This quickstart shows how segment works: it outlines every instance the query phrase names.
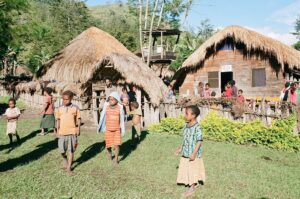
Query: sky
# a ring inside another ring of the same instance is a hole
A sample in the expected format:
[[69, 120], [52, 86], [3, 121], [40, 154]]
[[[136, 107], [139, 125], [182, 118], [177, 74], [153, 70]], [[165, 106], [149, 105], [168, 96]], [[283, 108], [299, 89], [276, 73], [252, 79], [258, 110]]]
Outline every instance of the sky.
[[[289, 45], [294, 44], [297, 40], [295, 36], [290, 33], [294, 31], [294, 24], [297, 16], [300, 16], [300, 0], [194, 0], [192, 8], [185, 22], [184, 27], [190, 27], [196, 29], [204, 19], [209, 19], [211, 24], [216, 28], [220, 29], [229, 25], [239, 25], [256, 31], [268, 36], [279, 40]], [[116, 2], [115, 0], [86, 0], [87, 4], [90, 6], [101, 5], [109, 3]]]

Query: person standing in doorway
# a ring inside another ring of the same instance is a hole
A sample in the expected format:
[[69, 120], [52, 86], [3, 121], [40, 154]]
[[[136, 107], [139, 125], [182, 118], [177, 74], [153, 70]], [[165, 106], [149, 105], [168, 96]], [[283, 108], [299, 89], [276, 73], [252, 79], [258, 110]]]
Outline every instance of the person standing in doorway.
[[230, 83], [232, 90], [232, 97], [237, 97], [238, 95], [238, 88], [234, 85], [236, 84], [235, 80], [231, 80]]
[[112, 92], [117, 91], [117, 90], [116, 86], [113, 85], [111, 79], [107, 78], [105, 81], [106, 86], [105, 87], [105, 95], [107, 99], [108, 97]]

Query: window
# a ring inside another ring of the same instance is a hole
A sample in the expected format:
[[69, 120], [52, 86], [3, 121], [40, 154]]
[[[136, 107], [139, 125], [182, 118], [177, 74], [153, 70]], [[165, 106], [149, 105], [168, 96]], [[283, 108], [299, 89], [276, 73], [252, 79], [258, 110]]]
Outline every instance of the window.
[[209, 83], [211, 88], [219, 88], [219, 72], [217, 71], [215, 72], [208, 72], [208, 83]]
[[266, 73], [265, 68], [259, 68], [257, 69], [252, 69], [252, 87], [265, 87], [266, 85]]

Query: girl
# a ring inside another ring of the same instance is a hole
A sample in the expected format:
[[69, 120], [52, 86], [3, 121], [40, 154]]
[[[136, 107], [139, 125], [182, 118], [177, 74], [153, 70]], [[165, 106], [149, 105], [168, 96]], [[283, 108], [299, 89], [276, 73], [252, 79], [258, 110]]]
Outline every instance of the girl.
[[114, 147], [115, 151], [115, 163], [118, 164], [119, 162], [118, 158], [120, 145], [121, 145], [121, 138], [125, 133], [125, 127], [124, 120], [125, 118], [123, 106], [118, 93], [116, 92], [112, 92], [107, 99], [108, 103], [105, 104], [101, 113], [100, 120], [98, 128], [98, 132], [105, 132], [105, 140], [107, 152], [107, 156], [109, 160], [112, 160], [112, 147]]
[[40, 125], [41, 133], [38, 135], [43, 136], [45, 135], [45, 130], [54, 129], [54, 133], [56, 133], [55, 128], [55, 123], [54, 108], [52, 100], [52, 89], [47, 87], [44, 90], [44, 94], [45, 98], [44, 99], [45, 103], [43, 107], [43, 109], [41, 113], [42, 115], [42, 119]]
[[188, 197], [194, 194], [196, 185], [201, 181], [204, 182], [205, 180], [205, 173], [204, 164], [202, 158], [202, 134], [198, 121], [197, 123], [197, 118], [200, 113], [199, 107], [193, 105], [186, 107], [186, 111], [185, 118], [187, 122], [183, 130], [183, 139], [182, 146], [176, 151], [176, 155], [177, 154], [181, 153], [181, 158], [179, 166], [177, 180], [177, 184], [181, 184], [185, 185], [189, 187], [187, 191], [183, 195], [184, 197]]
[[20, 138], [17, 132], [17, 121], [20, 115], [21, 114], [19, 109], [15, 106], [16, 104], [16, 103], [15, 99], [11, 98], [8, 103], [9, 103], [9, 107], [6, 111], [4, 115], [6, 116], [7, 122], [7, 130], [6, 134], [9, 136], [10, 142], [10, 146], [13, 142], [13, 135], [15, 135], [18, 143], [20, 142]]

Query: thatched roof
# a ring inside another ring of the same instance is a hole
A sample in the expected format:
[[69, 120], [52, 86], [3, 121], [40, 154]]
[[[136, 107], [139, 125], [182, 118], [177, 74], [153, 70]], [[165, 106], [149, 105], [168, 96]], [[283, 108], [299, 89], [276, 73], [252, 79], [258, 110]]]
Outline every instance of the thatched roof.
[[15, 70], [16, 75], [22, 75], [33, 76], [33, 73], [25, 66], [17, 66], [16, 71]]
[[219, 31], [210, 38], [205, 42], [189, 57], [185, 61], [180, 69], [180, 70], [184, 69], [193, 68], [198, 66], [202, 64], [207, 57], [207, 51], [212, 48], [216, 51], [217, 46], [221, 43], [228, 38], [232, 38], [235, 43], [240, 43], [244, 44], [248, 52], [255, 51], [261, 51], [266, 54], [274, 56], [281, 65], [283, 69], [286, 64], [290, 69], [295, 67], [300, 68], [300, 52], [287, 45], [284, 44], [274, 39], [265, 36], [261, 34], [251, 30], [238, 26], [229, 26]]
[[40, 79], [45, 81], [54, 80], [57, 82], [78, 83], [84, 85], [86, 85], [92, 81], [102, 73], [103, 69], [111, 67], [125, 79], [127, 83], [132, 83], [142, 88], [147, 93], [150, 98], [151, 102], [157, 105], [164, 97], [167, 92], [167, 88], [151, 69], [146, 66], [140, 59], [132, 53], [123, 45], [119, 41], [109, 34], [95, 27], [91, 27], [72, 40], [69, 44], [50, 60], [38, 71], [37, 76]]

